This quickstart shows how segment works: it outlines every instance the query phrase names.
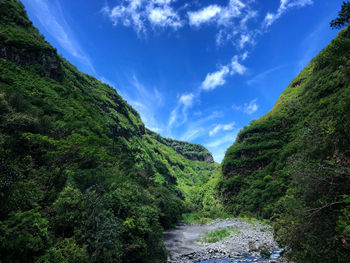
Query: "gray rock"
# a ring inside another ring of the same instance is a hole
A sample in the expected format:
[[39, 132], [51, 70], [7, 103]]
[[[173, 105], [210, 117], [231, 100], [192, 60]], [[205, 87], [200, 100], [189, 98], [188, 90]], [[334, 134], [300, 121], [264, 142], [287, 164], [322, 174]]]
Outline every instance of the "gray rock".
[[[197, 262], [202, 260], [226, 258], [235, 258], [248, 252], [254, 256], [260, 257], [258, 248], [261, 247], [267, 248], [271, 250], [280, 248], [273, 238], [272, 227], [263, 225], [259, 223], [253, 225], [238, 219], [217, 219], [205, 225], [187, 224], [182, 223], [172, 230], [164, 232], [164, 240], [167, 250], [171, 253], [168, 262], [186, 263], [184, 262]], [[237, 234], [233, 233], [228, 237], [222, 239], [215, 243], [204, 243], [199, 240], [207, 233], [211, 231], [226, 228], [236, 229], [241, 232]], [[265, 229], [265, 231], [260, 231], [261, 227]], [[250, 250], [254, 244], [254, 251]], [[278, 259], [274, 262], [283, 262]]]

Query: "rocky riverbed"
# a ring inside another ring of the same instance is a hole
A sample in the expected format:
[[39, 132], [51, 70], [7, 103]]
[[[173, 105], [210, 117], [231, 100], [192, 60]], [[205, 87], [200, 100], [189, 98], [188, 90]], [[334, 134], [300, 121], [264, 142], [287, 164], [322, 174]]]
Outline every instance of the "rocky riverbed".
[[[274, 240], [271, 227], [256, 221], [251, 222], [239, 219], [217, 219], [205, 225], [189, 224], [181, 223], [174, 229], [164, 232], [164, 241], [169, 254], [168, 262], [186, 263], [195, 262], [211, 263], [216, 262], [287, 262], [278, 258], [281, 251], [278, 245]], [[233, 230], [230, 235], [214, 243], [209, 243], [203, 242], [203, 238], [207, 232], [222, 229]], [[260, 250], [269, 250], [273, 255], [268, 259], [262, 259], [260, 255]]]

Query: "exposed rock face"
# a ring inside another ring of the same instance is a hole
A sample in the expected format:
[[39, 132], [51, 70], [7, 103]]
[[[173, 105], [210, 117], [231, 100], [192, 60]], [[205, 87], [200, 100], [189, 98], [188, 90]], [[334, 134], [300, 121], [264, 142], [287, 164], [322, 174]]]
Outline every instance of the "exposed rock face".
[[205, 155], [204, 160], [205, 162], [210, 163], [214, 163], [214, 161], [212, 155], [209, 153]]
[[55, 50], [53, 49], [42, 51], [44, 50], [33, 50], [21, 49], [13, 46], [9, 46], [5, 45], [0, 48], [0, 57], [6, 60], [12, 61], [18, 66], [24, 66], [38, 64], [41, 66], [46, 77], [52, 78], [58, 81], [62, 80], [62, 71], [60, 65], [60, 60]]

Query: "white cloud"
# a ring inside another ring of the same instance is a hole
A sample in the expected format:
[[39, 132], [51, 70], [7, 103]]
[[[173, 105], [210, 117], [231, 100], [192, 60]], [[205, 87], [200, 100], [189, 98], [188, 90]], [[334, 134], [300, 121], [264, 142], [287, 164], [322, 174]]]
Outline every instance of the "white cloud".
[[184, 130], [183, 134], [181, 135], [180, 139], [186, 141], [194, 140], [197, 138], [208, 134], [208, 127], [209, 127], [208, 123], [213, 120], [219, 118], [223, 117], [223, 113], [218, 111], [214, 111], [214, 112], [205, 117], [194, 120], [190, 122]]
[[222, 126], [224, 131], [227, 131], [232, 130], [235, 124], [234, 121], [233, 123], [227, 124], [226, 124]]
[[264, 24], [267, 28], [268, 27], [281, 15], [271, 13], [267, 13], [264, 20]]
[[194, 11], [187, 12], [190, 27], [191, 26], [197, 27], [203, 24], [213, 23], [217, 26], [219, 30], [216, 36], [216, 42], [219, 46], [228, 41], [232, 41], [236, 45], [235, 35], [242, 33], [248, 34], [246, 27], [247, 23], [253, 17], [257, 16], [257, 11], [251, 10], [250, 6], [238, 0], [230, 0], [226, 6], [221, 6], [214, 4], [205, 7], [198, 10]]
[[243, 29], [247, 29], [247, 27], [248, 21], [258, 16], [258, 12], [255, 10], [248, 10], [244, 17], [241, 19], [240, 23], [240, 27]]
[[294, 7], [304, 7], [304, 6], [313, 4], [313, 0], [280, 0], [280, 5], [276, 12], [277, 13], [274, 13], [268, 12], [265, 17], [264, 19], [263, 26], [266, 28], [270, 26], [286, 12], [291, 8]]
[[245, 103], [243, 108], [243, 112], [249, 115], [250, 115], [257, 111], [258, 110], [257, 99], [255, 99], [249, 102], [250, 103]]
[[238, 56], [234, 56], [232, 59], [230, 64], [223, 66], [217, 71], [212, 73], [208, 73], [205, 78], [201, 85], [201, 89], [206, 91], [215, 89], [216, 87], [224, 85], [226, 82], [226, 78], [228, 74], [232, 75], [237, 74], [241, 75], [245, 73], [246, 69], [246, 67], [239, 63], [238, 58]]
[[221, 163], [221, 162], [224, 158], [225, 152], [234, 142], [237, 136], [239, 129], [235, 129], [234, 131], [229, 133], [224, 136], [222, 136], [204, 144], [204, 145], [212, 154], [215, 161]]
[[[246, 43], [254, 43], [253, 38], [256, 34], [247, 28], [248, 22], [250, 19], [257, 17], [258, 13], [257, 11], [252, 9], [250, 5], [251, 1], [244, 3], [238, 0], [230, 0], [226, 6], [219, 6], [215, 5], [217, 8], [215, 9], [217, 12], [207, 20], [203, 20], [202, 22], [215, 22], [219, 30], [216, 36], [216, 44], [219, 46], [227, 42], [231, 42], [239, 47], [243, 48]], [[211, 5], [199, 11], [192, 13], [197, 14], [201, 14], [202, 10], [203, 12], [207, 8], [215, 6]], [[190, 23], [190, 25], [197, 26], [202, 23], [197, 22], [199, 23]], [[236, 37], [239, 33], [241, 36], [238, 40]]]
[[238, 0], [230, 0], [229, 4], [224, 9], [223, 7], [219, 17], [218, 18], [218, 24], [220, 25], [231, 26], [232, 24], [232, 19], [241, 16], [242, 12], [242, 9], [246, 7], [247, 6], [240, 1]]
[[182, 116], [181, 120], [177, 124], [178, 127], [187, 121], [187, 112], [190, 107], [192, 107], [195, 96], [193, 93], [187, 93], [182, 95], [181, 95], [178, 101], [177, 105], [171, 112], [167, 127], [168, 134], [171, 134], [171, 129], [175, 123], [179, 118], [179, 115], [182, 114]]
[[193, 26], [198, 26], [202, 24], [202, 23], [206, 23], [211, 21], [220, 13], [221, 9], [219, 6], [215, 5], [210, 5], [198, 11], [192, 12], [188, 12], [189, 24]]
[[236, 74], [243, 75], [246, 71], [247, 70], [245, 66], [244, 66], [238, 62], [238, 56], [234, 56], [231, 62], [231, 69], [230, 74], [232, 75], [238, 73]]
[[91, 74], [96, 75], [96, 72], [89, 56], [84, 52], [65, 19], [60, 5], [58, 1], [53, 2], [45, 0], [23, 0], [24, 4], [29, 7], [33, 10], [35, 15], [38, 19], [47, 32], [58, 42], [58, 44], [72, 56], [78, 59], [79, 62], [83, 64], [84, 68], [84, 72], [86, 70]]
[[212, 136], [221, 131], [221, 130], [226, 131], [233, 130], [234, 128], [235, 123], [233, 121], [232, 123], [226, 124], [220, 124], [216, 125], [213, 129], [209, 131], [209, 135]]
[[188, 93], [190, 94], [185, 94], [181, 96], [179, 100], [180, 102], [181, 103], [187, 107], [188, 107], [192, 106], [194, 97], [194, 94], [192, 93]]
[[221, 69], [215, 72], [207, 74], [205, 79], [202, 83], [201, 88], [204, 90], [212, 90], [216, 88], [217, 86], [221, 86], [225, 84], [226, 82], [225, 78], [226, 76], [230, 71], [228, 66], [222, 66]]
[[[134, 73], [128, 81], [128, 83], [123, 85], [125, 88], [118, 91], [124, 99], [136, 109], [140, 115], [142, 120], [147, 128], [159, 133], [164, 130], [164, 128], [157, 118], [157, 112], [163, 105], [163, 97], [161, 93], [155, 88], [148, 87], [139, 81], [139, 80]], [[114, 87], [113, 83], [108, 82], [113, 85]]]
[[182, 133], [181, 140], [186, 141], [190, 141], [194, 140], [199, 137], [205, 134], [206, 132], [206, 130], [202, 127], [194, 127], [195, 125], [191, 124], [193, 125], [190, 125], [191, 128], [186, 129], [186, 130], [183, 135]]
[[204, 145], [207, 147], [210, 148], [216, 148], [222, 145], [222, 144], [229, 143], [233, 144], [234, 140], [235, 134], [230, 133], [224, 136], [214, 140]]
[[247, 59], [249, 55], [249, 54], [246, 50], [241, 56], [241, 60], [243, 61]]
[[137, 32], [138, 36], [146, 35], [148, 25], [155, 30], [160, 27], [165, 28], [172, 28], [176, 30], [182, 27], [186, 24], [195, 27], [205, 24], [213, 23], [219, 28], [219, 32], [216, 37], [216, 42], [219, 45], [227, 41], [231, 41], [238, 45], [234, 39], [234, 36], [239, 33], [248, 34], [247, 25], [249, 20], [257, 16], [257, 11], [251, 9], [250, 5], [239, 0], [229, 0], [227, 5], [221, 5], [213, 4], [189, 11], [191, 4], [187, 3], [182, 5], [172, 5], [177, 0], [120, 0], [118, 4], [113, 7], [106, 5], [102, 8], [102, 12], [112, 21], [115, 26], [120, 25], [127, 27], [132, 27]]
[[242, 34], [240, 39], [239, 42], [239, 46], [242, 50], [243, 49], [246, 43], [250, 43], [251, 39], [249, 35], [247, 34]]
[[228, 31], [227, 29], [220, 29], [216, 35], [216, 42], [217, 46], [220, 46], [227, 42], [232, 41], [230, 42], [235, 43], [237, 33], [238, 34], [239, 34], [239, 30], [233, 29]]
[[163, 27], [163, 28], [168, 27], [175, 29], [177, 29], [183, 26], [183, 24], [177, 12], [173, 9], [171, 5], [174, 0], [121, 0], [120, 3], [112, 8], [106, 5], [102, 10], [102, 11], [113, 23], [116, 27], [120, 23], [126, 27], [133, 27], [139, 36], [147, 33], [147, 24], [152, 26]]
[[178, 15], [173, 10], [170, 6], [166, 5], [162, 6], [164, 7], [158, 8], [149, 7], [149, 13], [148, 17], [150, 21], [153, 25], [164, 27], [171, 27], [175, 29], [182, 27], [182, 23]]
[[171, 133], [170, 130], [173, 125], [177, 119], [178, 117], [178, 105], [176, 108], [171, 111], [170, 118], [169, 118], [167, 127], [168, 133], [169, 134]]
[[238, 0], [230, 0], [227, 6], [210, 5], [199, 10], [195, 11], [188, 12], [189, 24], [192, 26], [199, 26], [204, 23], [215, 22], [219, 25], [224, 26], [232, 26], [232, 19], [241, 16], [242, 12], [242, 9], [247, 6]]
[[120, 0], [118, 4], [113, 7], [105, 6], [102, 10], [105, 15], [112, 21], [114, 25], [123, 25], [127, 27], [133, 27], [139, 36], [147, 35], [148, 27], [150, 27], [154, 30], [161, 28], [171, 28], [175, 30], [183, 27], [187, 24], [193, 27], [198, 27], [205, 24], [216, 25], [218, 30], [216, 34], [216, 44], [219, 46], [227, 42], [230, 42], [239, 49], [243, 49], [248, 44], [254, 44], [257, 36], [261, 35], [265, 30], [269, 27], [286, 12], [291, 8], [296, 7], [301, 7], [312, 4], [314, 0], [281, 0], [278, 9], [274, 12], [268, 12], [262, 22], [261, 27], [249, 28], [249, 21], [258, 17], [258, 11], [254, 9], [252, 4], [254, 0], [245, 1], [239, 0], [229, 0], [226, 5], [212, 4], [192, 10], [188, 9], [197, 4], [189, 3], [173, 5], [178, 0]]
[[261, 81], [267, 76], [272, 73], [279, 70], [280, 69], [285, 67], [287, 65], [282, 65], [275, 67], [267, 70], [257, 75], [251, 79], [246, 82], [249, 86], [250, 85], [257, 83]]
[[232, 107], [233, 110], [238, 111], [242, 111], [246, 114], [250, 115], [257, 111], [259, 107], [257, 103], [257, 99], [254, 99], [249, 102], [250, 103], [245, 103], [242, 105], [237, 105], [233, 104]]

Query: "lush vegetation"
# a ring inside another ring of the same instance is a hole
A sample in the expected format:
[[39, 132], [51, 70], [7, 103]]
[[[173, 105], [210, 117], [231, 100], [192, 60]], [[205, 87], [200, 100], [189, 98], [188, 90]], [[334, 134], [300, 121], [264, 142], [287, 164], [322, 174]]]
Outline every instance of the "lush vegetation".
[[114, 89], [81, 72], [57, 54], [56, 50], [47, 43], [28, 19], [21, 3], [15, 0], [0, 0], [0, 196], [0, 262], [163, 262], [167, 256], [162, 239], [162, 230], [174, 225], [185, 211], [190, 212], [204, 205], [194, 188], [198, 185], [205, 184], [212, 180], [210, 175], [218, 170], [208, 151], [202, 146], [165, 139], [156, 134], [146, 130], [137, 112], [122, 99]]
[[[220, 193], [228, 213], [252, 215], [264, 218], [271, 218], [277, 239], [282, 245], [288, 247], [292, 257], [299, 262], [350, 262], [350, 101], [350, 30], [348, 26], [339, 33], [337, 37], [296, 77], [282, 94], [272, 110], [266, 115], [254, 121], [240, 132], [235, 142], [227, 151], [222, 166], [223, 176], [219, 184]], [[347, 7], [349, 3], [343, 3], [342, 15]]]
[[232, 234], [239, 234], [241, 233], [240, 230], [233, 228], [228, 229], [224, 228], [226, 229], [220, 229], [205, 233], [204, 237], [200, 238], [198, 241], [205, 243], [215, 243], [226, 237], [228, 237]]
[[344, 2], [343, 2], [342, 6], [337, 18], [333, 20], [330, 22], [330, 26], [334, 28], [338, 28], [338, 29], [343, 27], [349, 25], [350, 19], [350, 2], [348, 1]]
[[[0, 0], [0, 250], [0, 262], [163, 262], [167, 256], [162, 240], [162, 230], [173, 226], [181, 217], [187, 222], [205, 223], [214, 218], [242, 215], [244, 220], [254, 225], [256, 221], [248, 217], [270, 218], [274, 227], [277, 240], [289, 249], [293, 258], [302, 262], [350, 262], [350, 27], [345, 28], [291, 83], [268, 114], [254, 121], [240, 132], [235, 143], [228, 149], [221, 168], [214, 162], [209, 152], [202, 146], [165, 138], [146, 129], [137, 112], [121, 98], [113, 88], [81, 72], [57, 54], [28, 19], [21, 2], [14, 0]], [[331, 22], [332, 27], [339, 28], [349, 24], [349, 2], [344, 2], [339, 17]], [[214, 242], [232, 233], [231, 229], [206, 234], [207, 242]]]
[[175, 150], [175, 152], [183, 156], [187, 159], [197, 161], [204, 161], [208, 163], [214, 163], [213, 158], [209, 151], [206, 148], [201, 145], [185, 142], [167, 138], [164, 138], [157, 134], [149, 130], [147, 130], [147, 132], [152, 138], [165, 145], [170, 147]]

